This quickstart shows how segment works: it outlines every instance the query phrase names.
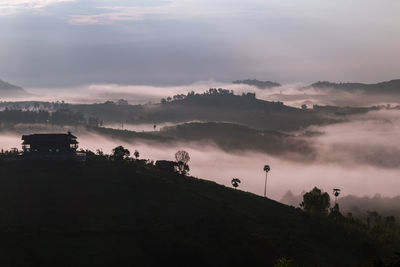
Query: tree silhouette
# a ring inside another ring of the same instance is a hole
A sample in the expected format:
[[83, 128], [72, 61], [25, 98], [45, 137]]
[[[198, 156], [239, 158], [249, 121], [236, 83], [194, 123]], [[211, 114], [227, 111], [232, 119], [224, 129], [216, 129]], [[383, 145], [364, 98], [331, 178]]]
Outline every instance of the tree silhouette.
[[137, 159], [138, 159], [140, 155], [138, 150], [136, 150], [134, 151], [134, 155], [137, 161]]
[[186, 175], [189, 171], [190, 170], [188, 164], [187, 164], [190, 160], [190, 158], [189, 153], [183, 150], [181, 150], [176, 152], [175, 157], [178, 167], [178, 172], [181, 174]]
[[333, 194], [335, 197], [335, 204], [337, 204], [337, 198], [340, 194], [341, 190], [339, 189], [333, 189]]
[[324, 192], [322, 192], [319, 188], [315, 187], [311, 191], [304, 194], [303, 197], [303, 201], [300, 205], [304, 210], [310, 213], [315, 214], [327, 214], [328, 209], [330, 205], [330, 198], [328, 193]]
[[239, 185], [241, 182], [239, 178], [233, 178], [231, 182], [232, 186], [236, 189]]
[[129, 157], [130, 155], [130, 151], [122, 146], [119, 146], [115, 148], [112, 150], [112, 155], [113, 159], [120, 161], [121, 161]]
[[288, 259], [284, 257], [284, 258], [279, 259], [275, 264], [273, 267], [289, 267], [293, 266], [292, 264], [292, 260]]
[[264, 197], [266, 197], [266, 191], [267, 179], [267, 175], [270, 170], [270, 166], [269, 165], [265, 165], [263, 170], [266, 172], [265, 181], [264, 193]]

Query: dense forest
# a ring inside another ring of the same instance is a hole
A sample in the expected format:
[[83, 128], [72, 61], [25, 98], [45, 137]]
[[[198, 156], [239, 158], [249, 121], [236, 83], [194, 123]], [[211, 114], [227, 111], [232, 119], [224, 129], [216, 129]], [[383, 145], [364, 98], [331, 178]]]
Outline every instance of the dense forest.
[[15, 124], [44, 124], [67, 125], [79, 125], [100, 126], [101, 122], [97, 118], [91, 117], [86, 117], [81, 113], [72, 111], [68, 109], [61, 109], [51, 112], [44, 110], [33, 111], [27, 110], [15, 110], [6, 108], [4, 111], [0, 111], [0, 124], [3, 128], [8, 129]]

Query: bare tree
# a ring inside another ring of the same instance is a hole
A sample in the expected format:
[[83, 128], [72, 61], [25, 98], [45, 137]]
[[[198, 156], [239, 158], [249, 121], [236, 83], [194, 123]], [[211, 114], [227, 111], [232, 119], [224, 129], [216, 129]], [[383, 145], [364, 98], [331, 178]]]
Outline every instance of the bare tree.
[[183, 150], [181, 150], [176, 152], [175, 157], [178, 167], [178, 172], [181, 174], [186, 175], [189, 171], [190, 170], [188, 164], [188, 163], [190, 160], [190, 158], [189, 153]]

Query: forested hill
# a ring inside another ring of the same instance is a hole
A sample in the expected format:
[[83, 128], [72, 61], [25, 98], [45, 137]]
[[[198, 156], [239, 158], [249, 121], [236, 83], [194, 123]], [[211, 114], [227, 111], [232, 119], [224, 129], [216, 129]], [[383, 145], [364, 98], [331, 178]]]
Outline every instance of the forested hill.
[[350, 91], [356, 91], [358, 90], [363, 91], [366, 93], [372, 93], [376, 94], [380, 93], [385, 94], [400, 94], [400, 78], [395, 80], [387, 81], [374, 84], [354, 83], [334, 83], [326, 81], [320, 81], [310, 85], [310, 87], [319, 88], [323, 89], [328, 88], [339, 90]]
[[220, 89], [211, 89], [205, 93], [199, 94], [192, 92], [185, 95], [177, 95], [172, 98], [162, 99], [160, 104], [140, 105], [122, 105], [112, 102], [108, 102], [101, 104], [70, 105], [69, 108], [82, 113], [86, 115], [95, 116], [106, 122], [121, 121], [128, 123], [151, 123], [174, 122], [201, 121], [214, 122], [225, 122], [236, 123], [259, 129], [270, 130], [289, 131], [294, 130], [314, 124], [319, 124], [330, 121], [311, 110], [303, 110], [287, 106], [280, 102], [271, 102], [257, 99], [255, 94], [251, 93], [240, 95], [236, 95], [231, 91]]
[[295, 266], [364, 266], [377, 258], [390, 256], [397, 239], [370, 234], [357, 225], [349, 225], [324, 217], [313, 217], [302, 211], [256, 195], [225, 187], [212, 182], [176, 174], [159, 171], [152, 165], [140, 160], [111, 161], [102, 156], [91, 156], [85, 163], [60, 162], [0, 161], [0, 208], [1, 212], [0, 231], [0, 261], [3, 266], [199, 266], [272, 266], [278, 259], [284, 257], [292, 260]]

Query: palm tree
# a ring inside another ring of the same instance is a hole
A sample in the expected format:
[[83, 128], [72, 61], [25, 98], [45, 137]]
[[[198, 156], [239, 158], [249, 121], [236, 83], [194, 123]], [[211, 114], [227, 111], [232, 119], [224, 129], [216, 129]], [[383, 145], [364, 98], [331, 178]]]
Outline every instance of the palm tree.
[[333, 193], [335, 197], [335, 205], [337, 202], [337, 198], [339, 195], [341, 190], [339, 189], [333, 189]]
[[233, 187], [236, 189], [239, 185], [241, 182], [239, 178], [233, 178], [231, 182]]
[[266, 171], [265, 184], [264, 193], [264, 197], [266, 197], [266, 191], [267, 179], [267, 175], [270, 170], [270, 166], [269, 165], [265, 165], [264, 168], [265, 173]]

